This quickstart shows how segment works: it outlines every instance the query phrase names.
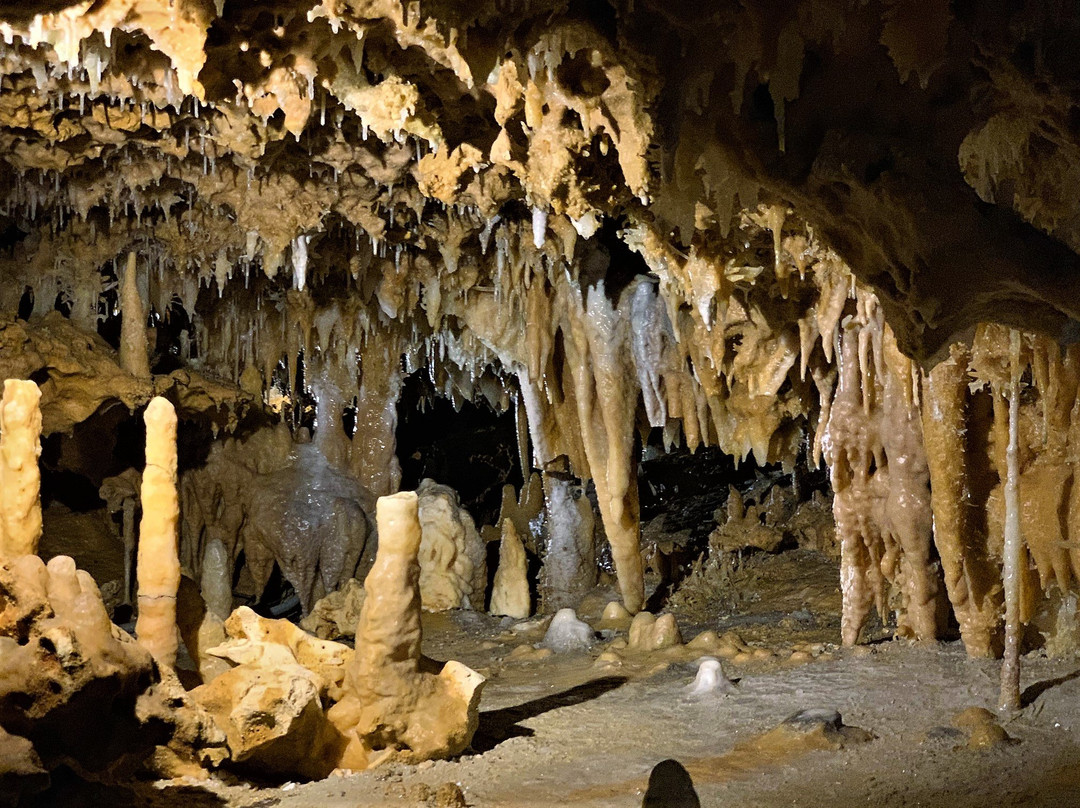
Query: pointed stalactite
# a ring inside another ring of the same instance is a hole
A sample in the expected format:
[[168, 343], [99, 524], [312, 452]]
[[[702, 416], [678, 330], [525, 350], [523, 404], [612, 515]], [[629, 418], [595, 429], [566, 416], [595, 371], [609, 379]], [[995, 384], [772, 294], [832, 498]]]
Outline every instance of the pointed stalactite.
[[41, 453], [40, 436], [41, 431], [40, 390], [33, 381], [5, 380], [2, 400], [0, 404], [0, 559], [9, 559], [24, 555], [36, 554], [42, 531], [42, 516], [40, 498], [40, 471], [38, 461]]
[[121, 309], [120, 364], [123, 369], [138, 379], [147, 381], [151, 380], [146, 323], [147, 317], [145, 305], [139, 290], [136, 253], [131, 251], [127, 258], [126, 267], [122, 280], [120, 303]]
[[177, 525], [179, 514], [179, 503], [177, 489], [177, 419], [173, 405], [164, 398], [154, 397], [143, 414], [146, 428], [146, 463], [141, 486], [142, 518], [140, 524], [137, 568], [138, 590], [138, 616], [136, 624], [136, 635], [140, 643], [147, 648], [159, 663], [171, 667], [175, 664], [178, 642], [176, 619], [176, 601], [180, 578]]

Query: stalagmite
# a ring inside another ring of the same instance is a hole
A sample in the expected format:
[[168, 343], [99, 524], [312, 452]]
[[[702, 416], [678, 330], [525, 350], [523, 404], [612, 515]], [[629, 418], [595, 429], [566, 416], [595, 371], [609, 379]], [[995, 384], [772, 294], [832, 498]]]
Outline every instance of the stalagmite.
[[41, 394], [35, 382], [9, 379], [4, 382], [3, 398], [0, 402], [0, 559], [36, 554], [42, 531], [42, 517], [40, 497], [40, 474], [38, 459], [41, 453], [40, 437], [42, 420], [39, 405]]
[[499, 564], [495, 574], [489, 611], [493, 615], [524, 619], [530, 615], [530, 599], [525, 549], [510, 519], [505, 519], [502, 524], [502, 534], [499, 551]]
[[146, 324], [147, 317], [145, 305], [139, 289], [136, 256], [136, 252], [129, 252], [122, 280], [120, 305], [122, 314], [120, 345], [120, 363], [122, 368], [138, 379], [147, 381], [151, 379]]
[[175, 664], [178, 641], [176, 621], [176, 606], [180, 575], [177, 523], [179, 515], [179, 504], [177, 490], [177, 419], [173, 405], [163, 398], [157, 396], [148, 405], [144, 415], [146, 427], [146, 465], [143, 474], [141, 492], [142, 518], [140, 523], [137, 570], [138, 590], [138, 613], [136, 633], [140, 643], [147, 648], [159, 663], [170, 667]]
[[232, 613], [232, 566], [227, 549], [221, 539], [215, 536], [209, 539], [205, 544], [201, 568], [201, 594], [209, 612], [224, 621]]
[[1022, 370], [1020, 362], [1021, 334], [1014, 329], [1010, 333], [1010, 378], [1008, 386], [1009, 411], [1008, 426], [1008, 442], [1006, 454], [1006, 476], [1004, 488], [1005, 516], [1003, 558], [1003, 574], [1005, 607], [1005, 643], [1001, 674], [1000, 706], [1004, 709], [1020, 709], [1020, 645], [1022, 628], [1020, 610], [1022, 540], [1020, 524], [1019, 473], [1019, 460], [1018, 455], [1020, 404], [1019, 389]]
[[478, 704], [484, 678], [460, 663], [448, 661], [437, 675], [420, 671], [421, 621], [418, 554], [421, 540], [417, 495], [411, 491], [379, 498], [376, 509], [379, 543], [375, 564], [364, 583], [366, 596], [356, 633], [356, 652], [345, 676], [344, 697], [327, 714], [343, 739], [335, 756], [341, 768], [364, 769], [390, 756], [409, 762], [449, 756], [462, 751], [470, 742], [478, 724]]
[[422, 529], [422, 537], [418, 554], [420, 569], [419, 585], [424, 609], [430, 611], [443, 611], [457, 608], [482, 610], [487, 579], [485, 548], [470, 514], [460, 506], [457, 493], [452, 489], [425, 478], [418, 488], [418, 516]]
[[541, 572], [540, 589], [544, 610], [551, 611], [567, 607], [576, 608], [581, 599], [596, 582], [596, 570], [593, 511], [582, 486], [563, 475], [543, 473], [546, 541]]

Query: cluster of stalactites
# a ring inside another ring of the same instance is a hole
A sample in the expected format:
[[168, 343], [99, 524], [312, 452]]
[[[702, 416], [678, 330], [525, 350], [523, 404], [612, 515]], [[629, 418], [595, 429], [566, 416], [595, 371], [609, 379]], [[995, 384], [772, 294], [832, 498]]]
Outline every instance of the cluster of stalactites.
[[[1009, 442], [1010, 331], [1003, 326], [981, 326], [971, 346], [954, 345], [950, 356], [925, 377], [924, 427], [933, 486], [935, 540], [941, 558], [946, 588], [969, 654], [986, 656], [1001, 649], [1002, 571], [1006, 518], [1007, 453]], [[1074, 481], [1080, 468], [1080, 350], [1076, 344], [1065, 347], [1042, 335], [1021, 334], [1016, 368], [1020, 382], [1017, 446], [1019, 525], [1023, 548], [1017, 574], [1020, 580], [1019, 619], [1041, 630], [1051, 651], [1070, 652], [1080, 637], [1076, 620], [1076, 593], [1080, 560], [1074, 545], [1080, 536], [1080, 498]]]

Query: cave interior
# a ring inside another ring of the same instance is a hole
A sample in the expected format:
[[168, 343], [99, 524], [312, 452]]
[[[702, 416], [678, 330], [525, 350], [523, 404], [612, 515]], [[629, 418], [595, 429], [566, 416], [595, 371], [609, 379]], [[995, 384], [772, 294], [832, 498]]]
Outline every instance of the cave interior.
[[0, 3], [0, 756], [0, 806], [497, 806], [1080, 805], [1080, 260], [1080, 13], [1075, 4], [1034, 0], [475, 0], [23, 0]]

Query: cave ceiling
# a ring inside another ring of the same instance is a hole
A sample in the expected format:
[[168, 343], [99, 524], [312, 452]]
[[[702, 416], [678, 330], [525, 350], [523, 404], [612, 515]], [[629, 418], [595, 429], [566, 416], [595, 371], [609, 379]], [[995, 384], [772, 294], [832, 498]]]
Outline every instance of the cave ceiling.
[[[134, 248], [155, 256], [161, 271], [223, 285], [235, 275], [261, 274], [303, 288], [308, 276], [361, 275], [374, 260], [377, 276], [414, 272], [424, 285], [422, 306], [432, 329], [440, 323], [439, 300], [493, 283], [476, 254], [517, 227], [523, 247], [573, 256], [577, 239], [608, 226], [655, 267], [662, 253], [728, 256], [750, 242], [739, 226], [761, 204], [777, 206], [841, 258], [878, 297], [903, 351], [925, 361], [981, 320], [997, 320], [1073, 341], [1080, 316], [1080, 215], [1075, 204], [1079, 121], [1074, 50], [1080, 15], [1049, 3], [889, 2], [410, 2], [237, 3], [224, 0], [106, 0], [95, 2], [4, 3], [0, 8], [0, 162], [6, 299], [22, 295], [23, 281], [42, 296], [67, 295], [76, 311], [103, 264]], [[382, 316], [404, 319], [408, 302], [384, 289]], [[193, 308], [191, 281], [172, 290]], [[324, 283], [326, 296], [345, 288]]]

